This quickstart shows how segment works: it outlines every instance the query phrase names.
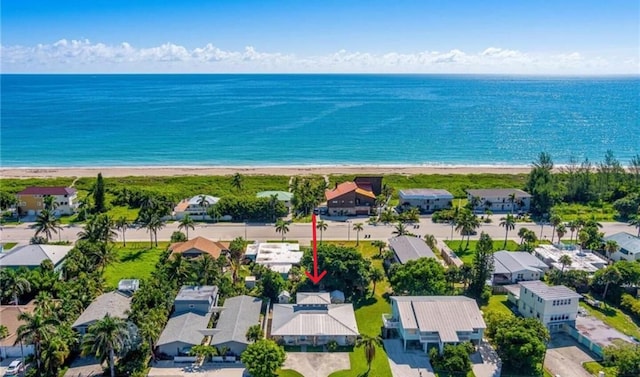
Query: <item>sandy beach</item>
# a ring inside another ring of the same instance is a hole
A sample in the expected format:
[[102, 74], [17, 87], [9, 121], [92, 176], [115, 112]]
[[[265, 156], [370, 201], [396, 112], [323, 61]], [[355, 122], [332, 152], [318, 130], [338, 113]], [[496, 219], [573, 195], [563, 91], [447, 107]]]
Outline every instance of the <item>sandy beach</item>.
[[383, 166], [351, 165], [341, 165], [337, 166], [253, 166], [211, 167], [201, 166], [129, 167], [87, 167], [15, 168], [0, 168], [0, 178], [43, 178], [66, 177], [90, 177], [95, 176], [100, 172], [106, 177], [147, 176], [175, 176], [232, 175], [236, 173], [247, 175], [301, 175], [356, 174], [360, 175], [371, 174], [404, 174], [408, 175], [419, 174], [478, 174], [482, 173], [501, 174], [515, 174], [528, 173], [531, 168], [522, 166], [399, 166], [387, 165]]

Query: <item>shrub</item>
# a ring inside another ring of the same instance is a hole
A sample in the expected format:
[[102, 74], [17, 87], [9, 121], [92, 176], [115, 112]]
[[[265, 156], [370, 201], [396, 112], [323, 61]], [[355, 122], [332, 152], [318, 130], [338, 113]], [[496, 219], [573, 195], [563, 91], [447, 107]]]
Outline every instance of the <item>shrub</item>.
[[171, 241], [172, 243], [179, 242], [183, 242], [187, 241], [187, 238], [185, 234], [179, 231], [174, 231], [171, 236]]
[[474, 350], [474, 346], [468, 342], [455, 345], [448, 344], [444, 346], [443, 354], [440, 356], [438, 348], [434, 347], [429, 352], [429, 356], [434, 369], [452, 373], [465, 373], [471, 371], [471, 364], [469, 356]]
[[333, 352], [337, 351], [338, 347], [338, 345], [337, 341], [333, 340], [332, 340], [327, 343], [327, 348], [329, 352]]
[[46, 238], [41, 236], [35, 236], [30, 239], [30, 244], [46, 244], [47, 242]]
[[621, 299], [620, 306], [624, 309], [629, 312], [632, 317], [637, 320], [640, 320], [640, 300], [636, 299], [632, 296], [628, 294], [622, 294]]

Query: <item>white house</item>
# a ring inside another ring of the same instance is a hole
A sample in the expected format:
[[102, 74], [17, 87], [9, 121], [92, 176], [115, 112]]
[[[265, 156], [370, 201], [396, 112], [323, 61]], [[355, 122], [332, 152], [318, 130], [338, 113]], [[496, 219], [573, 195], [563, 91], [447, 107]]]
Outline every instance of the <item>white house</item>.
[[494, 269], [492, 275], [492, 284], [496, 285], [505, 284], [512, 284], [521, 281], [536, 280], [540, 280], [544, 274], [549, 268], [544, 262], [527, 252], [518, 252], [498, 251], [493, 254], [494, 260]]
[[578, 310], [578, 304], [579, 300], [582, 296], [569, 288], [565, 286], [550, 286], [540, 281], [524, 281], [519, 283], [520, 286], [519, 297], [517, 297], [518, 306], [518, 310], [522, 316], [529, 318], [537, 318], [548, 328], [550, 332], [556, 332], [561, 331], [564, 324], [574, 328]]
[[56, 216], [74, 214], [78, 207], [77, 192], [76, 188], [66, 187], [28, 187], [16, 194], [18, 202], [17, 208], [20, 214], [25, 215], [25, 214], [32, 215], [37, 214], [45, 208], [45, 197], [49, 196], [52, 197], [55, 204], [55, 207], [53, 211]]
[[640, 259], [640, 238], [625, 232], [621, 232], [604, 237], [604, 242], [612, 240], [616, 242], [619, 247], [619, 250], [611, 255], [611, 259], [615, 261], [624, 260], [631, 261], [635, 261]]
[[293, 197], [293, 193], [284, 191], [263, 191], [257, 193], [256, 196], [258, 198], [270, 198], [274, 196], [276, 197], [278, 201], [282, 202], [288, 210], [291, 210], [292, 205], [291, 202]]
[[572, 262], [569, 266], [564, 266], [564, 271], [573, 270], [579, 270], [586, 271], [591, 274], [606, 266], [608, 262], [601, 257], [588, 250], [582, 250], [579, 246], [575, 245], [559, 248], [562, 245], [554, 245], [542, 244], [535, 248], [533, 253], [536, 257], [544, 262], [551, 268], [559, 270], [563, 270], [563, 266], [560, 262], [560, 258], [564, 255], [568, 255]]
[[531, 201], [531, 195], [523, 190], [517, 189], [466, 189], [468, 203], [476, 203], [473, 210], [478, 211], [490, 210], [493, 212], [520, 212], [518, 211], [529, 212]]
[[200, 194], [202, 195], [197, 195], [189, 199], [182, 200], [174, 209], [174, 217], [178, 220], [183, 218], [186, 214], [195, 219], [204, 217], [206, 219], [210, 218], [207, 214], [208, 208], [216, 204], [221, 199], [210, 195]]
[[47, 260], [51, 261], [55, 271], [60, 271], [68, 254], [73, 248], [73, 246], [61, 245], [31, 244], [16, 247], [0, 255], [0, 268], [16, 268], [25, 267], [31, 269], [39, 267], [41, 263]]
[[399, 200], [400, 206], [405, 208], [410, 207], [414, 207], [418, 209], [423, 213], [431, 213], [438, 210], [451, 208], [454, 196], [446, 190], [440, 189], [419, 188], [417, 189], [405, 189], [399, 191]]
[[299, 265], [304, 253], [300, 251], [300, 245], [297, 243], [256, 243], [247, 245], [245, 257], [252, 260], [256, 263], [267, 267], [273, 271], [280, 273], [287, 280], [289, 272], [294, 265]]
[[404, 349], [411, 348], [420, 348], [426, 353], [430, 347], [438, 347], [441, 354], [445, 344], [456, 344], [467, 340], [477, 345], [481, 342], [486, 326], [481, 313], [475, 300], [462, 296], [392, 296], [391, 298], [392, 314], [383, 314], [383, 323], [386, 330], [396, 331], [404, 343]]

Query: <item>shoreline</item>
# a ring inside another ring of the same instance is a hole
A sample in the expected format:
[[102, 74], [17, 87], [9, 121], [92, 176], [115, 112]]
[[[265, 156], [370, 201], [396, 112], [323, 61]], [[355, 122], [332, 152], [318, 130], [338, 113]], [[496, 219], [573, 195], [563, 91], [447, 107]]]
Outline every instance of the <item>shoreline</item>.
[[470, 165], [424, 165], [353, 165], [313, 165], [233, 166], [117, 166], [95, 167], [16, 167], [0, 168], [0, 178], [26, 179], [31, 178], [88, 177], [94, 177], [101, 172], [104, 177], [151, 176], [224, 176], [239, 173], [245, 175], [282, 175], [286, 176], [346, 174], [362, 175], [373, 174], [377, 175], [400, 174], [408, 175], [423, 174], [526, 174], [530, 172], [530, 166]]

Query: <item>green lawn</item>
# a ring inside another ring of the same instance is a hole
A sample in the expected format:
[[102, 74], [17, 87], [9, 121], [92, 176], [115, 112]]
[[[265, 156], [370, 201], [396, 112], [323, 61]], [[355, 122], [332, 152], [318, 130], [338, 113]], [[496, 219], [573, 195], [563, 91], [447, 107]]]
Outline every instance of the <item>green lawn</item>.
[[601, 308], [595, 308], [590, 306], [583, 302], [580, 302], [580, 305], [587, 310], [590, 314], [606, 323], [610, 326], [627, 335], [640, 338], [640, 327], [627, 315], [623, 313], [620, 309], [607, 305]]
[[[448, 240], [444, 241], [456, 254], [463, 262], [468, 264], [472, 263], [475, 250], [478, 240], [470, 240], [467, 248], [467, 241], [457, 240]], [[519, 244], [512, 240], [507, 240], [506, 248], [504, 248], [504, 240], [493, 240], [493, 247], [494, 251], [504, 250], [505, 249], [509, 251], [517, 251], [520, 249]]]
[[[368, 297], [354, 304], [357, 323], [360, 333], [372, 336], [379, 336], [382, 323], [382, 314], [391, 312], [390, 304], [383, 298], [383, 294], [390, 292], [388, 281], [385, 279], [377, 284], [375, 293], [373, 297]], [[349, 354], [352, 369], [335, 372], [330, 377], [353, 377], [362, 375], [367, 371], [367, 366], [363, 349], [356, 347]], [[382, 346], [376, 346], [376, 355], [371, 366], [371, 370], [376, 373], [371, 376], [380, 377], [391, 377], [391, 372], [386, 353]], [[370, 241], [361, 241], [357, 249], [366, 257], [371, 259], [373, 265], [378, 268], [382, 269], [382, 260], [372, 258], [378, 255], [378, 248], [372, 246]], [[350, 247], [355, 247], [356, 241], [338, 241], [333, 243]]]
[[18, 244], [15, 242], [8, 242], [3, 244], [3, 250], [9, 250], [16, 246]]
[[148, 242], [130, 242], [125, 249], [120, 242], [116, 244], [116, 250], [117, 256], [116, 261], [106, 268], [104, 275], [107, 287], [116, 288], [119, 280], [129, 278], [144, 279], [150, 276], [152, 271], [154, 270], [162, 252], [167, 248], [169, 242], [159, 242], [157, 248], [150, 248]]
[[597, 221], [615, 221], [615, 216], [617, 213], [613, 208], [612, 203], [604, 203], [600, 206], [592, 206], [574, 203], [570, 204], [564, 203], [556, 205], [552, 208], [553, 212], [561, 217], [563, 221], [572, 221], [578, 218], [590, 218], [594, 215]]
[[118, 219], [123, 216], [131, 222], [135, 221], [138, 215], [139, 209], [137, 208], [133, 209], [126, 207], [117, 206], [109, 209], [107, 213], [114, 221]]
[[481, 309], [484, 313], [491, 311], [504, 313], [514, 315], [512, 311], [509, 308], [509, 304], [507, 300], [507, 295], [501, 294], [503, 295], [492, 295], [487, 305], [482, 306]]
[[294, 370], [289, 369], [285, 369], [283, 370], [278, 370], [276, 374], [277, 374], [278, 377], [304, 377], [303, 375]]
[[616, 367], [606, 367], [596, 361], [591, 362], [582, 363], [585, 370], [594, 375], [598, 375], [599, 371], [605, 372], [605, 377], [617, 377], [618, 373]]

